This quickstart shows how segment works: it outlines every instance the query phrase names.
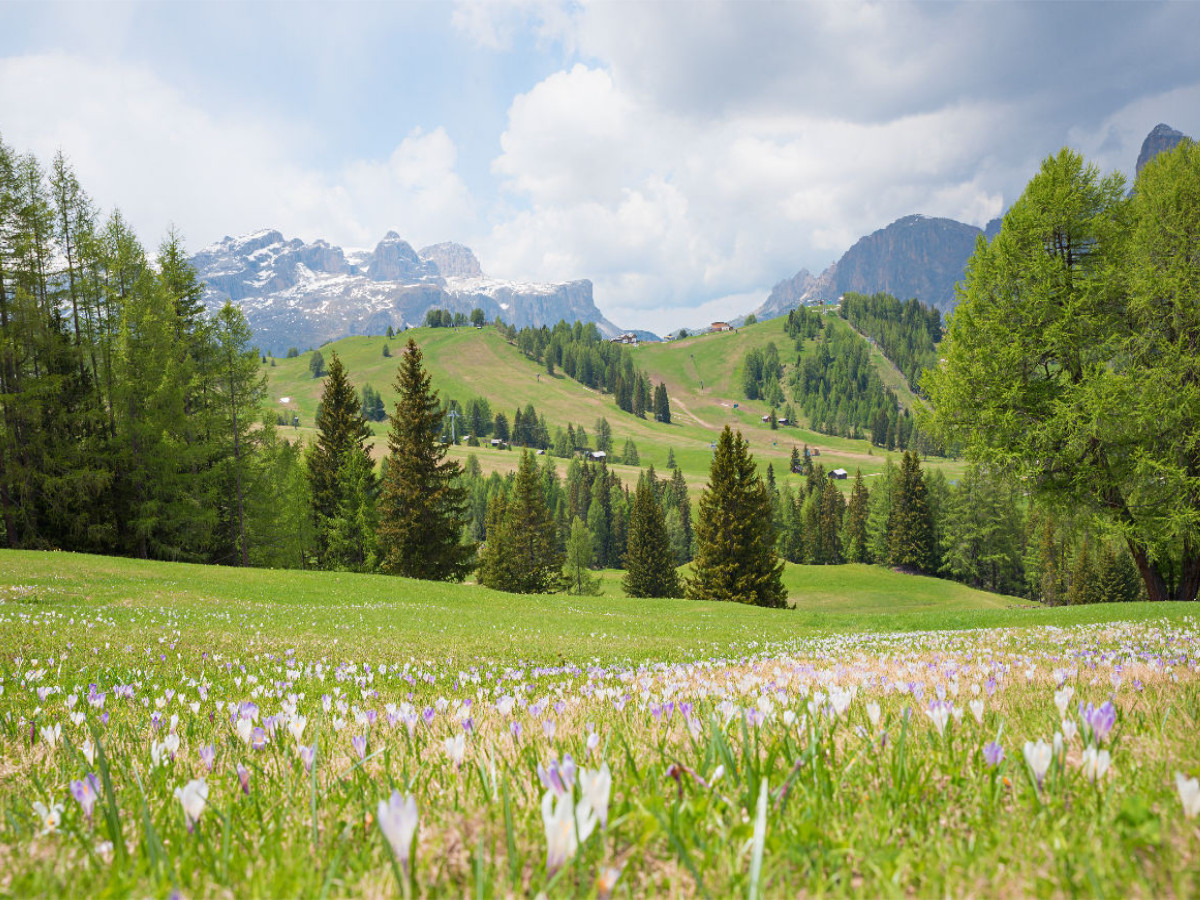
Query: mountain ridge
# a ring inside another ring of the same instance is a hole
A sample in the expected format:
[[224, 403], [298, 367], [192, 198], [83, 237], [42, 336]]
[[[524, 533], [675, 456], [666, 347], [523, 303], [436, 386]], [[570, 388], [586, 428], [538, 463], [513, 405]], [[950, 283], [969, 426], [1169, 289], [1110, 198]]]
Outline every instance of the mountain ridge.
[[382, 334], [390, 327], [399, 330], [421, 324], [428, 310], [438, 308], [466, 314], [481, 308], [489, 321], [497, 317], [518, 327], [552, 325], [560, 320], [594, 322], [606, 337], [622, 332], [595, 307], [592, 282], [587, 279], [550, 283], [508, 281], [487, 277], [470, 247], [448, 241], [417, 251], [395, 231], [390, 231], [370, 250], [347, 250], [320, 239], [308, 243], [268, 228], [237, 237], [228, 236], [200, 250], [190, 259], [205, 287], [202, 300], [211, 311], [230, 299], [240, 305], [262, 350], [281, 353], [290, 347], [314, 346], [347, 335]]

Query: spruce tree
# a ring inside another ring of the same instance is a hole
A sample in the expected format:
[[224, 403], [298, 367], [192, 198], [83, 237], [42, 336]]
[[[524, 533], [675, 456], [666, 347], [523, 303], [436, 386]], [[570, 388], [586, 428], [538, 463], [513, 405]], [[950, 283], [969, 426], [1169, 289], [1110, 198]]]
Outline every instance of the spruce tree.
[[546, 500], [534, 455], [523, 450], [510, 493], [503, 502], [503, 512], [489, 513], [488, 538], [480, 566], [480, 580], [485, 586], [512, 593], [550, 593], [563, 589], [566, 585], [563, 573], [564, 555], [558, 544], [557, 528]]
[[784, 607], [787, 595], [782, 580], [784, 565], [777, 557], [771, 510], [771, 498], [757, 471], [745, 440], [726, 426], [720, 437], [710, 470], [709, 484], [702, 496], [696, 528], [697, 548], [692, 577], [687, 584], [687, 594], [690, 599], [739, 602], [768, 607]]
[[393, 386], [398, 399], [390, 419], [387, 467], [379, 510], [379, 548], [383, 571], [392, 574], [435, 581], [461, 581], [475, 566], [475, 546], [461, 540], [466, 520], [467, 489], [460, 483], [461, 467], [457, 461], [446, 459], [447, 447], [439, 441], [445, 411], [422, 363], [423, 357], [415, 341], [409, 337]]
[[903, 457], [888, 523], [889, 563], [893, 566], [913, 569], [925, 573], [933, 573], [936, 568], [935, 528], [927, 491], [917, 455], [914, 451], [906, 451]]
[[868, 530], [869, 512], [869, 494], [860, 469], [857, 472], [846, 514], [843, 544], [846, 560], [853, 563], [870, 563], [870, 550]]
[[327, 525], [337, 516], [341, 502], [339, 477], [347, 456], [352, 453], [362, 454], [373, 471], [367, 443], [372, 433], [363, 416], [359, 398], [337, 353], [331, 351], [328, 371], [316, 419], [317, 439], [308, 451], [307, 466], [311, 492], [314, 523], [316, 527], [316, 550], [319, 564], [324, 565], [327, 552]]
[[660, 383], [655, 387], [654, 398], [654, 407], [655, 419], [660, 422], [667, 424], [671, 424], [671, 414], [669, 400], [667, 390], [665, 383]]
[[640, 478], [634, 495], [629, 527], [623, 587], [630, 597], [681, 597], [682, 593], [667, 532], [663, 511], [656, 497], [652, 473], [648, 472]]

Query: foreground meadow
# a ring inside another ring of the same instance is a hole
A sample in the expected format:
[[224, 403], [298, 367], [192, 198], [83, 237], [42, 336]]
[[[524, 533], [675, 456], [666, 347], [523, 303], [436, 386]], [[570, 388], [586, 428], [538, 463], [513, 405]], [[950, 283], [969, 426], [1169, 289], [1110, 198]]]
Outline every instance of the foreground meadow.
[[884, 632], [877, 598], [859, 614], [848, 597], [843, 619], [656, 601], [634, 607], [622, 598], [523, 598], [384, 578], [233, 572], [46, 554], [0, 554], [0, 891], [7, 895], [356, 896], [553, 896], [1038, 895], [1196, 896], [1200, 888], [1200, 623], [1186, 605], [1053, 612], [1012, 609], [895, 614]]

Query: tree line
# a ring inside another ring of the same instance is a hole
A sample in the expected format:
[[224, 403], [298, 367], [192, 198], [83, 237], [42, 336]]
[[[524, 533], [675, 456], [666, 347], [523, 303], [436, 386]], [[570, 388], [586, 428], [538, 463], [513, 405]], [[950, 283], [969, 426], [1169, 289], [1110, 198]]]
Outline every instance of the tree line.
[[841, 297], [838, 314], [852, 325], [854, 329], [874, 342], [885, 356], [903, 374], [913, 393], [920, 393], [920, 377], [923, 370], [935, 367], [936, 361], [936, 347], [943, 337], [941, 314], [935, 307], [927, 306], [915, 298], [902, 302], [889, 294], [881, 292], [869, 295], [850, 292]]
[[243, 565], [271, 559], [289, 522], [275, 501], [285, 490], [295, 449], [277, 437], [273, 421], [261, 422], [265, 382], [245, 319], [237, 308], [227, 303], [215, 316], [205, 315], [199, 283], [176, 233], [165, 236], [153, 264], [119, 210], [102, 217], [60, 151], [46, 169], [34, 155], [17, 153], [0, 139], [0, 525], [7, 547], [50, 548]]

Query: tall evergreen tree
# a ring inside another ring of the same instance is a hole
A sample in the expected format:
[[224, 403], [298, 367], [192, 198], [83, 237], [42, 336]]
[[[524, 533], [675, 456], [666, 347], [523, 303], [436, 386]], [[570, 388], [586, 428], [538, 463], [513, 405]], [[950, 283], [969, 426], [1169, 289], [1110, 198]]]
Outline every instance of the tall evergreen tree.
[[847, 508], [843, 544], [846, 560], [853, 563], [863, 563], [870, 562], [870, 550], [868, 530], [869, 512], [869, 494], [860, 469], [856, 473], [856, 477]]
[[367, 443], [372, 433], [363, 416], [359, 398], [337, 353], [331, 352], [327, 375], [316, 419], [317, 439], [308, 451], [307, 468], [310, 483], [314, 523], [316, 527], [316, 549], [319, 565], [326, 565], [329, 524], [337, 517], [341, 501], [339, 477], [348, 455], [354, 453], [362, 455], [373, 470]]
[[622, 583], [627, 594], [632, 597], [681, 597], [682, 592], [666, 527], [663, 511], [656, 496], [652, 470], [640, 477], [634, 496], [630, 518], [625, 566], [626, 572]]
[[563, 573], [564, 555], [559, 546], [556, 525], [546, 501], [534, 454], [523, 450], [511, 491], [504, 501], [502, 514], [497, 512], [489, 524], [488, 538], [480, 564], [480, 580], [485, 586], [513, 593], [552, 593], [566, 587]]
[[600, 579], [589, 572], [594, 558], [594, 553], [591, 536], [588, 528], [582, 519], [577, 517], [572, 520], [566, 547], [566, 569], [569, 582], [569, 593], [577, 595], [593, 595], [599, 593]]
[[462, 533], [466, 522], [467, 489], [459, 482], [461, 467], [457, 461], [446, 459], [447, 447], [438, 441], [445, 412], [422, 364], [422, 353], [413, 339], [409, 339], [398, 370], [394, 389], [398, 399], [390, 421], [388, 463], [380, 507], [379, 543], [384, 571], [397, 575], [441, 581], [460, 581], [475, 567], [475, 545], [462, 542]]
[[903, 457], [888, 524], [889, 563], [893, 566], [909, 568], [926, 573], [936, 572], [936, 554], [934, 522], [918, 457], [914, 451], [907, 451]]
[[654, 416], [657, 421], [667, 424], [671, 424], [671, 413], [669, 400], [665, 383], [659, 383], [656, 387], [654, 393]]
[[726, 426], [719, 439], [710, 470], [709, 484], [702, 496], [696, 529], [697, 549], [692, 576], [687, 585], [687, 594], [690, 599], [732, 601], [770, 607], [784, 607], [787, 595], [782, 580], [784, 564], [777, 558], [770, 496], [758, 473], [745, 440]]

